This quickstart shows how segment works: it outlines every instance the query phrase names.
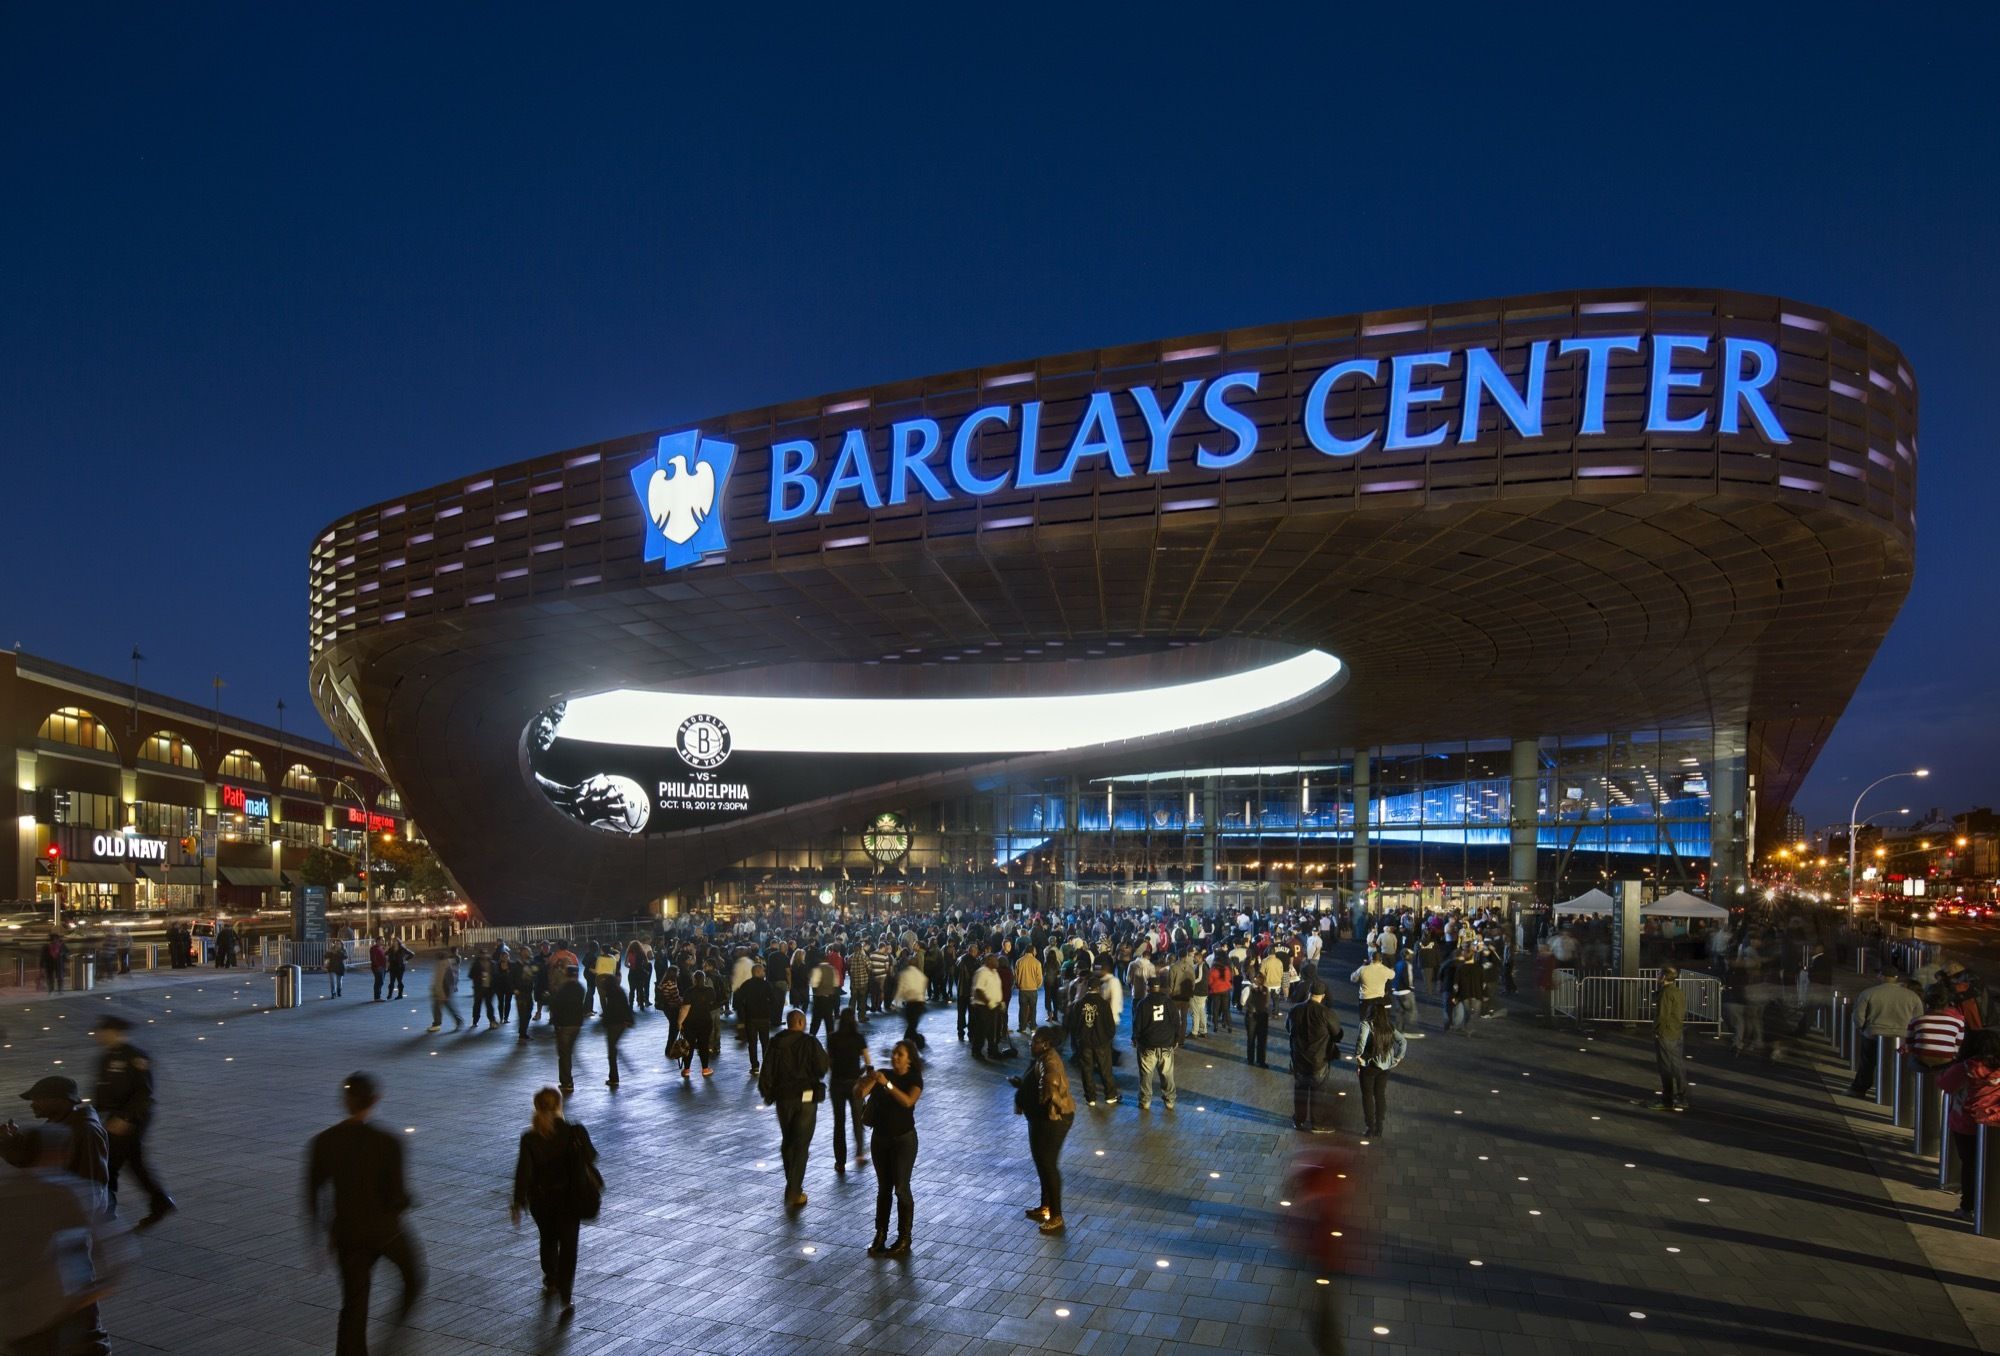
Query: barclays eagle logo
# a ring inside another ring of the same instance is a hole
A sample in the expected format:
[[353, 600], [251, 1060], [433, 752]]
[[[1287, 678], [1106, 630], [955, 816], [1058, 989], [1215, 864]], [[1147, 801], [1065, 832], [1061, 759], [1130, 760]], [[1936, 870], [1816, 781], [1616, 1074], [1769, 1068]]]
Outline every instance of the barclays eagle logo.
[[735, 444], [701, 437], [697, 429], [660, 437], [655, 455], [632, 468], [632, 484], [647, 521], [644, 560], [659, 560], [669, 571], [696, 563], [702, 557], [727, 550], [721, 501], [736, 454]]

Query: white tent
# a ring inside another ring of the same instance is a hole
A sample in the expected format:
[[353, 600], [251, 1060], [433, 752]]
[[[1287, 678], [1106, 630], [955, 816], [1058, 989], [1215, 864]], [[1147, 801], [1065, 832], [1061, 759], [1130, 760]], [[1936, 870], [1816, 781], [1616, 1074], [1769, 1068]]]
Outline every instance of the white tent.
[[1600, 889], [1593, 888], [1582, 895], [1569, 901], [1556, 903], [1554, 913], [1559, 917], [1568, 914], [1608, 914], [1616, 911], [1617, 903], [1613, 898]]
[[1685, 891], [1677, 891], [1641, 908], [1641, 917], [1665, 917], [1712, 920], [1722, 920], [1728, 917], [1727, 909]]

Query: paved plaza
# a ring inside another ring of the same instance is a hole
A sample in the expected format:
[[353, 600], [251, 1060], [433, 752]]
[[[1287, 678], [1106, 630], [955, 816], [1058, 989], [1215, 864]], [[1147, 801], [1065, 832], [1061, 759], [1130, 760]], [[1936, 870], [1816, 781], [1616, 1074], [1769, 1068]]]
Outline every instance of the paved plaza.
[[[9, 989], [0, 1083], [11, 1095], [51, 1071], [90, 1081], [96, 1053], [85, 1033], [95, 1014], [121, 1012], [156, 1058], [162, 1109], [148, 1150], [182, 1209], [144, 1240], [142, 1257], [105, 1310], [117, 1352], [283, 1355], [331, 1351], [338, 1281], [301, 1229], [302, 1156], [308, 1136], [337, 1120], [341, 1077], [363, 1067], [387, 1082], [377, 1123], [407, 1134], [416, 1228], [430, 1269], [428, 1294], [391, 1348], [394, 1271], [378, 1269], [376, 1348], [439, 1356], [495, 1352], [1073, 1352], [1096, 1356], [1309, 1351], [1315, 1307], [1336, 1296], [1349, 1352], [1971, 1352], [1995, 1331], [1979, 1315], [2000, 1290], [1990, 1244], [1944, 1217], [1956, 1199], [1923, 1190], [1874, 1111], [1835, 1095], [1824, 1067], [1731, 1058], [1722, 1042], [1693, 1038], [1693, 1111], [1656, 1113], [1650, 1050], [1634, 1037], [1587, 1038], [1543, 1027], [1523, 1004], [1459, 1037], [1440, 1033], [1434, 1008], [1393, 1081], [1388, 1140], [1361, 1147], [1352, 1066], [1335, 1074], [1343, 1135], [1361, 1165], [1346, 1223], [1362, 1273], [1330, 1285], [1283, 1245], [1286, 1167], [1305, 1139], [1291, 1131], [1282, 1034], [1274, 1032], [1272, 1071], [1246, 1068], [1239, 1034], [1196, 1042], [1181, 1053], [1179, 1109], [1138, 1111], [1127, 1053], [1122, 1106], [1080, 1110], [1065, 1156], [1068, 1234], [1043, 1238], [1020, 1214], [1036, 1187], [1005, 1069], [970, 1061], [946, 1011], [926, 1019], [933, 1057], [919, 1114], [915, 1251], [905, 1260], [871, 1260], [873, 1171], [833, 1174], [824, 1108], [802, 1212], [782, 1209], [777, 1134], [730, 1039], [712, 1079], [685, 1084], [661, 1059], [665, 1023], [654, 1014], [626, 1039], [622, 1090], [605, 1090], [602, 1040], [582, 1042], [572, 1116], [590, 1126], [609, 1186], [603, 1219], [585, 1231], [573, 1323], [541, 1307], [533, 1231], [513, 1232], [505, 1214], [515, 1145], [535, 1089], [554, 1080], [552, 1041], [519, 1047], [510, 1032], [427, 1035], [428, 1001], [374, 1004], [357, 982], [336, 1002], [313, 975], [305, 1008], [274, 1012], [266, 975], [208, 971], [134, 978], [102, 991], [50, 999]], [[1352, 1035], [1351, 943], [1326, 968]], [[884, 1050], [902, 1023], [878, 1017], [870, 1042]]]

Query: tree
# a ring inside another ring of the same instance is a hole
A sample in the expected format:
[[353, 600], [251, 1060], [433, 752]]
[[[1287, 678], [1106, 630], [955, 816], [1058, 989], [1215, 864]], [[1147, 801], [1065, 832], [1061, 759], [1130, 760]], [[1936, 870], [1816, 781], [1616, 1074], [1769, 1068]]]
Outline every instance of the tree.
[[315, 846], [308, 850], [298, 869], [299, 876], [303, 884], [331, 889], [354, 873], [355, 865], [352, 859], [325, 847]]

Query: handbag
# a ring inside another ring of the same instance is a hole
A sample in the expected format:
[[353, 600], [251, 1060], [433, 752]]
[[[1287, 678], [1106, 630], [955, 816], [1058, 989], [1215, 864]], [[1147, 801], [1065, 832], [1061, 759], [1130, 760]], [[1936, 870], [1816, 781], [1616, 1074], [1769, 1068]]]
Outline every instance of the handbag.
[[666, 1047], [665, 1056], [670, 1061], [677, 1061], [686, 1059], [691, 1052], [691, 1044], [685, 1035], [677, 1035], [671, 1043]]
[[600, 1214], [605, 1185], [601, 1173], [596, 1166], [594, 1151], [587, 1152], [588, 1141], [579, 1127], [572, 1127], [570, 1133], [573, 1168], [572, 1192], [578, 1218], [584, 1221], [594, 1221]]

